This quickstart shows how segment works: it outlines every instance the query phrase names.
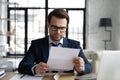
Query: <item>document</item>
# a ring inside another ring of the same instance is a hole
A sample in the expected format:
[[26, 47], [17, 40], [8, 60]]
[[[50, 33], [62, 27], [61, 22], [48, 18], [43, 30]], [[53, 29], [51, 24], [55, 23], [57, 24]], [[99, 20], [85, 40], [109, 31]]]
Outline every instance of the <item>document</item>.
[[41, 76], [33, 76], [21, 74], [17, 74], [10, 79], [11, 80], [42, 80], [43, 77]]
[[49, 66], [49, 71], [54, 71], [52, 70], [60, 71], [64, 71], [73, 70], [74, 65], [73, 64], [73, 58], [78, 56], [80, 49], [67, 48], [59, 47], [51, 47], [49, 55], [48, 63], [47, 63]]

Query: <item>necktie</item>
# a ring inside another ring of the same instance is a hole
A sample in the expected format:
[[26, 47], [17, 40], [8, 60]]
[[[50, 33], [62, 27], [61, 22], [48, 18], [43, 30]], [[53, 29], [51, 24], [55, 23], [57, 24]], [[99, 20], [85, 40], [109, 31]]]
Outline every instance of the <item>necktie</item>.
[[51, 43], [52, 46], [57, 47], [61, 44], [60, 43], [56, 44], [55, 43]]

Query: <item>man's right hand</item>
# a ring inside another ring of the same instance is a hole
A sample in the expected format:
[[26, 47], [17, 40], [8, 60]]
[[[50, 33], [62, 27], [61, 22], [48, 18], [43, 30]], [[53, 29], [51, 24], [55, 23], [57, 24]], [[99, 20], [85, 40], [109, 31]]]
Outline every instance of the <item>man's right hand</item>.
[[36, 65], [35, 69], [35, 73], [38, 74], [44, 75], [48, 69], [49, 68], [48, 64], [44, 63], [45, 62], [40, 62], [40, 63]]

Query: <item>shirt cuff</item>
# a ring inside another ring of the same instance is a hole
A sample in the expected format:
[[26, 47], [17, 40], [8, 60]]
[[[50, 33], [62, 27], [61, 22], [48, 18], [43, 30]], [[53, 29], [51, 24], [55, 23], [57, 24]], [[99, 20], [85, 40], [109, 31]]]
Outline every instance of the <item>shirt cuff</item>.
[[35, 68], [37, 65], [37, 64], [33, 66], [31, 70], [32, 70], [33, 75], [37, 74], [35, 72]]
[[34, 76], [37, 76], [42, 77], [44, 75], [38, 74], [35, 73], [35, 68], [37, 65], [37, 64], [32, 67], [32, 72]]
[[75, 74], [79, 73], [83, 73], [85, 71], [85, 67], [83, 67], [83, 71], [77, 72], [74, 68], [74, 72]]

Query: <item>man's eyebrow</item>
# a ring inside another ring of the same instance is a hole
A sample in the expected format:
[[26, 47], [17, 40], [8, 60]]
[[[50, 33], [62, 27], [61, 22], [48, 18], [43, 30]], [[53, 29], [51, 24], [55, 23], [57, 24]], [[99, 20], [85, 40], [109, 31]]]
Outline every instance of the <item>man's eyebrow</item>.
[[67, 27], [65, 26], [60, 26], [52, 25], [50, 26], [59, 27]]

